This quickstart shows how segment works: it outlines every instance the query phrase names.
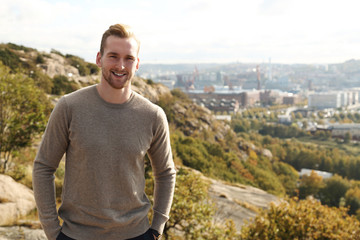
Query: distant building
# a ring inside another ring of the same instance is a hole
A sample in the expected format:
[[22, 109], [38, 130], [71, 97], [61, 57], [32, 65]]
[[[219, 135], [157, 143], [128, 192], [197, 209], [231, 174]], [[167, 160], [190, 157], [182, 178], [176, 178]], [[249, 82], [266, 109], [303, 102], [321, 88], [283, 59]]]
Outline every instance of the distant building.
[[220, 98], [221, 95], [217, 95], [212, 93], [207, 93], [209, 94], [192, 94], [188, 96], [197, 104], [201, 106], [203, 106], [214, 112], [218, 113], [218, 112], [222, 113], [226, 112], [228, 114], [232, 113], [236, 113], [239, 109], [239, 102], [234, 98]]
[[289, 115], [279, 115], [277, 116], [278, 118], [279, 123], [287, 125], [290, 125], [292, 122], [291, 116]]
[[330, 128], [332, 133], [332, 137], [341, 137], [341, 138], [345, 137], [346, 132], [347, 133], [350, 133], [353, 139], [360, 139], [360, 124], [333, 124], [335, 125], [330, 125]]
[[341, 96], [339, 92], [331, 92], [327, 93], [318, 93], [310, 94], [308, 100], [308, 104], [309, 108], [323, 109], [330, 108], [337, 108], [341, 107]]
[[176, 81], [172, 80], [158, 80], [157, 82], [162, 84], [167, 87], [171, 90], [174, 89], [174, 88]]
[[350, 90], [348, 91], [326, 92], [314, 93], [309, 95], [308, 102], [309, 107], [312, 108], [318, 109], [335, 108], [346, 107], [354, 105], [357, 105], [359, 102], [359, 91]]
[[283, 99], [283, 104], [288, 105], [294, 105], [298, 103], [299, 103], [299, 97], [297, 95], [294, 95], [290, 96], [284, 96]]

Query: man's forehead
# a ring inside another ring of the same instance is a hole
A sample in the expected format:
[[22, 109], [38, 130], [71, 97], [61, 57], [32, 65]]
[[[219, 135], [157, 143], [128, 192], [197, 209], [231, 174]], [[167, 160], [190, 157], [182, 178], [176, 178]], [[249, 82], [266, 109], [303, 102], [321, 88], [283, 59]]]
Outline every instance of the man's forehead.
[[139, 48], [137, 41], [133, 38], [124, 38], [118, 37], [114, 35], [110, 35], [106, 40], [104, 48], [105, 50], [112, 51], [111, 49], [115, 48], [119, 48], [121, 47], [124, 51], [125, 49], [123, 48], [126, 48], [130, 50], [131, 51], [135, 51], [137, 52]]

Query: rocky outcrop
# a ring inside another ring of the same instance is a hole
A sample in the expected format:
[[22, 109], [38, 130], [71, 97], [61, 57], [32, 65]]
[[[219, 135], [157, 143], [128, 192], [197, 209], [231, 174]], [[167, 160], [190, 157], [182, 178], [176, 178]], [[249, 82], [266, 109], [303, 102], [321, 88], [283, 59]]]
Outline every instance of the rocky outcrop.
[[148, 99], [153, 102], [158, 102], [160, 96], [165, 94], [169, 94], [170, 90], [168, 88], [161, 84], [155, 83], [147, 84], [146, 80], [136, 77], [132, 80], [132, 89]]
[[43, 230], [39, 229], [33, 229], [25, 227], [18, 226], [14, 226], [12, 227], [0, 227], [0, 240], [21, 240], [19, 239], [28, 240], [47, 240], [47, 238]]
[[45, 74], [52, 78], [57, 75], [62, 75], [67, 77], [70, 81], [74, 81], [79, 84], [88, 83], [93, 83], [100, 78], [99, 77], [98, 75], [80, 76], [79, 71], [76, 67], [69, 65], [64, 57], [59, 55], [55, 53], [50, 53], [45, 59], [45, 63], [36, 65], [39, 67], [43, 70]]
[[235, 185], [231, 185], [218, 181], [214, 180], [210, 180], [212, 183], [209, 192], [211, 199], [215, 202], [217, 210], [214, 219], [215, 222], [219, 222], [223, 223], [225, 219], [232, 219], [234, 222], [237, 229], [240, 230], [242, 225], [247, 221], [249, 221], [257, 215], [259, 209], [268, 209], [270, 202], [276, 202], [279, 200], [277, 197], [262, 190], [254, 187], [237, 184]]
[[66, 63], [66, 59], [63, 57], [59, 55], [54, 53], [49, 53], [50, 58], [46, 58], [46, 62], [44, 64], [40, 64], [39, 67], [40, 67], [44, 70], [46, 74], [52, 78], [56, 75], [73, 76], [79, 76], [79, 72], [78, 69]]
[[5, 175], [0, 175], [0, 226], [11, 225], [17, 222], [19, 218], [26, 215], [36, 207], [33, 191], [23, 185], [18, 183], [13, 179], [9, 176]]

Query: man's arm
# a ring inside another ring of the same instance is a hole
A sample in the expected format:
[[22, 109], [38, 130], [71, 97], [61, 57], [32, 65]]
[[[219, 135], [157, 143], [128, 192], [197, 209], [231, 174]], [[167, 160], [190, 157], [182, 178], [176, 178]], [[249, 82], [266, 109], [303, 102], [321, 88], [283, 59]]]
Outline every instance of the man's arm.
[[154, 139], [148, 152], [152, 167], [155, 180], [154, 193], [154, 207], [153, 205], [154, 214], [151, 228], [162, 234], [165, 224], [168, 220], [175, 187], [176, 173], [171, 150], [169, 129], [165, 113], [160, 109], [157, 116], [155, 133], [154, 134]]
[[40, 221], [47, 237], [52, 240], [56, 238], [61, 229], [56, 206], [56, 201], [54, 179], [55, 179], [54, 174], [63, 155], [67, 148], [68, 140], [68, 121], [66, 101], [62, 97], [52, 112], [42, 140], [41, 144], [34, 162], [33, 175], [33, 189], [38, 210]]

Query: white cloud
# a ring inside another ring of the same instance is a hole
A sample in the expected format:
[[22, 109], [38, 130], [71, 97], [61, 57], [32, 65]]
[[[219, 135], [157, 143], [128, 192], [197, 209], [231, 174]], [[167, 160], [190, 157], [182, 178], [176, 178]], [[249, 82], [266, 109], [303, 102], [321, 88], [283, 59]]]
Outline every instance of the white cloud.
[[95, 3], [89, 0], [72, 1], [68, 0], [3, 0], [0, 10], [0, 42], [12, 42], [43, 50], [56, 49], [64, 53], [75, 54], [93, 62], [99, 47], [101, 35], [109, 25], [120, 22], [132, 25], [142, 41], [140, 56], [144, 62], [159, 61], [210, 60], [225, 59], [229, 61], [244, 60], [261, 61], [270, 57], [275, 60], [294, 62], [298, 61], [307, 62], [319, 61], [324, 62], [344, 61], [350, 58], [357, 58], [360, 54], [358, 33], [360, 29], [358, 18], [359, 3], [355, 0], [221, 0], [192, 0], [174, 1], [158, 0], [120, 1], [111, 0]]

